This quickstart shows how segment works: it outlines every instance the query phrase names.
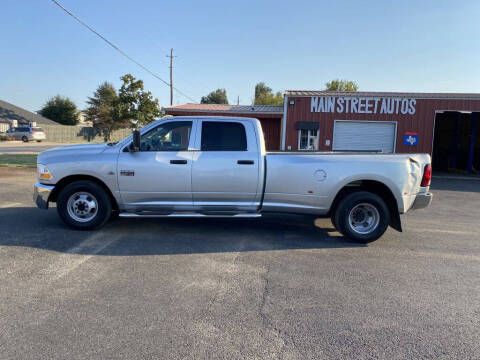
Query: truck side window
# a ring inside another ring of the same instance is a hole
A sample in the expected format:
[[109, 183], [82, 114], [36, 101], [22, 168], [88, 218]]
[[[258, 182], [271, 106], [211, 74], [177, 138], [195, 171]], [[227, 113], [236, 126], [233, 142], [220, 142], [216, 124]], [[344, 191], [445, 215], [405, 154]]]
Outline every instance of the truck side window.
[[170, 122], [162, 124], [142, 135], [141, 140], [141, 151], [184, 151], [188, 149], [190, 136], [192, 125], [192, 121], [178, 121], [176, 122]]
[[202, 124], [201, 147], [201, 151], [247, 151], [247, 144], [245, 128], [241, 123], [229, 122], [222, 122], [204, 121]]

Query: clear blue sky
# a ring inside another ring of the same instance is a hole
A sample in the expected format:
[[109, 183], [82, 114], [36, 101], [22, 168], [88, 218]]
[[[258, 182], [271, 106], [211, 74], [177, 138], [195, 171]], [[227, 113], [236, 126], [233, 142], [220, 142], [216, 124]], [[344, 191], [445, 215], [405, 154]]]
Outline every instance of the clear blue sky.
[[[335, 78], [344, 78], [357, 81], [363, 91], [480, 92], [480, 4], [479, 0], [461, 1], [428, 0], [378, 1], [326, 1], [316, 0], [300, 1], [266, 0], [246, 1], [60, 0], [62, 4], [121, 48], [168, 81], [168, 60], [165, 56], [172, 46], [175, 50], [175, 86], [199, 101], [201, 96], [216, 88], [225, 88], [231, 102], [251, 103], [255, 84], [262, 80], [276, 91], [288, 89], [323, 89], [325, 82]], [[118, 86], [120, 76], [128, 72], [144, 80], [146, 88], [159, 98], [161, 105], [169, 105], [169, 88], [123, 57], [64, 13], [49, 0], [3, 0], [0, 26], [1, 52], [0, 99], [37, 111], [48, 97], [57, 94], [69, 96], [83, 109], [86, 99], [102, 81], [109, 81]], [[190, 102], [176, 94], [175, 103]]]

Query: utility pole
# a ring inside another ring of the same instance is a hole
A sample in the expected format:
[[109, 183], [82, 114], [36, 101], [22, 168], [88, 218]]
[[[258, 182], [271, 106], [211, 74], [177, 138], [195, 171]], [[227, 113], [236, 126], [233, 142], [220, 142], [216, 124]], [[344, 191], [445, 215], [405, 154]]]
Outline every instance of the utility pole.
[[237, 96], [237, 105], [239, 105], [239, 96]]
[[177, 56], [174, 56], [173, 53], [173, 48], [171, 48], [170, 55], [165, 55], [170, 58], [170, 68], [169, 66], [170, 72], [170, 106], [174, 105], [173, 104], [173, 88], [174, 90], [173, 81], [173, 58]]

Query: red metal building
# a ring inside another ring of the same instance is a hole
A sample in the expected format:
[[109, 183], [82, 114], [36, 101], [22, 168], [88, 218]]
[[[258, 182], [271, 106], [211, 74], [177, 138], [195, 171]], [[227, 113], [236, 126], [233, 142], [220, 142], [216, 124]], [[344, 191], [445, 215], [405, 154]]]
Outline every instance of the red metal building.
[[475, 168], [480, 170], [480, 128], [476, 126], [480, 104], [480, 94], [361, 92], [285, 91], [284, 111], [285, 115], [282, 121], [282, 150], [311, 150], [328, 151], [357, 150], [408, 153], [429, 153], [433, 155], [434, 165], [443, 170], [454, 168], [471, 170]]
[[255, 105], [238, 105], [216, 104], [183, 104], [164, 108], [165, 115], [182, 116], [227, 116], [250, 117], [256, 118], [260, 120], [264, 133], [266, 146], [267, 150], [276, 150], [280, 149], [280, 143], [281, 139], [280, 134], [281, 126], [281, 122], [283, 115], [283, 106]]

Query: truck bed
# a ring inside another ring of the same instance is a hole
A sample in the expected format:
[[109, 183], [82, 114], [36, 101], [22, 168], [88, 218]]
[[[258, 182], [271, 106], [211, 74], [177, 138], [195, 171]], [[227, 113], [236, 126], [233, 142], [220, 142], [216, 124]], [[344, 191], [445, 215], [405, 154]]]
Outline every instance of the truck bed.
[[428, 154], [398, 154], [363, 152], [324, 152], [302, 151], [277, 151], [266, 153], [266, 178], [263, 208], [267, 210], [307, 213], [326, 214], [331, 206], [336, 194], [344, 187], [363, 181], [387, 185], [397, 201], [400, 213], [407, 211], [413, 202], [415, 197], [419, 190], [424, 167], [431, 161]]
[[416, 155], [414, 154], [402, 154], [388, 153], [384, 153], [380, 151], [267, 151], [266, 154], [269, 155]]

